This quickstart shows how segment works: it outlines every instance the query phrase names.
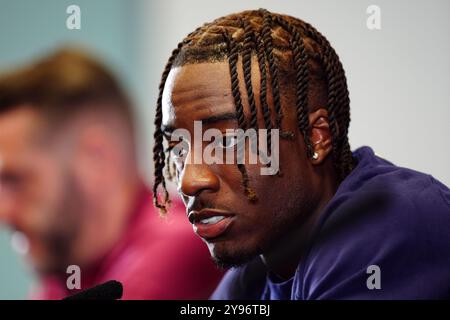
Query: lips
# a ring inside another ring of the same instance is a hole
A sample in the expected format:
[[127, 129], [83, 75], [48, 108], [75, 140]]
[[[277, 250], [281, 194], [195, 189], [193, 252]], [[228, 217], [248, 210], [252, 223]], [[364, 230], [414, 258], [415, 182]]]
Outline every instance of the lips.
[[194, 211], [190, 211], [188, 216], [189, 220], [193, 225], [194, 232], [198, 235], [206, 240], [210, 240], [218, 237], [226, 232], [230, 227], [234, 219], [234, 215], [224, 211], [207, 209], [209, 210]]

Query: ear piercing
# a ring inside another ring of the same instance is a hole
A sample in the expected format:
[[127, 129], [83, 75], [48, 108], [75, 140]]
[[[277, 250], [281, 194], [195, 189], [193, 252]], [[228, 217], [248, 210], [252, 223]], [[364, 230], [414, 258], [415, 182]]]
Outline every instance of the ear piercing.
[[314, 152], [312, 156], [313, 161], [314, 160], [317, 160], [319, 156], [317, 152]]

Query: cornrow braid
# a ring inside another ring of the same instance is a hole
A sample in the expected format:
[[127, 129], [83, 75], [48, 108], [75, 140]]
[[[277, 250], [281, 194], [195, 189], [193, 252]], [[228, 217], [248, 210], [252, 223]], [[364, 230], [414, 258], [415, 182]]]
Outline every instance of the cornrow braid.
[[[235, 105], [237, 116], [238, 124], [241, 129], [246, 130], [246, 123], [242, 103], [239, 85], [239, 81], [237, 69], [238, 55], [238, 47], [231, 36], [227, 34], [224, 34], [224, 38], [226, 39], [228, 51], [229, 52], [228, 57], [230, 74], [231, 78], [231, 89]], [[245, 193], [249, 200], [256, 201], [256, 194], [249, 186], [249, 180], [247, 172], [245, 167], [242, 163], [238, 163], [237, 165], [243, 179], [242, 183], [245, 191]], [[238, 162], [241, 161], [244, 153], [245, 141], [241, 142], [243, 143], [238, 143], [237, 152], [237, 156]]]

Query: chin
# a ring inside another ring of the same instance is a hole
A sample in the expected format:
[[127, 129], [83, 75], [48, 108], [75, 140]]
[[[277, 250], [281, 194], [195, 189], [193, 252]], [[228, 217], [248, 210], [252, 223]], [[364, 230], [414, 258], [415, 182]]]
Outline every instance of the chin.
[[33, 263], [32, 264], [34, 269], [38, 274], [43, 275], [51, 275], [55, 272], [55, 268], [51, 265], [47, 263], [38, 261], [33, 261]]
[[242, 243], [233, 243], [229, 241], [223, 241], [221, 242], [207, 243], [211, 256], [216, 265], [220, 268], [226, 269], [233, 267], [238, 267], [250, 261], [261, 253], [260, 247], [254, 246], [249, 246]]
[[45, 276], [58, 274], [67, 272], [66, 271], [66, 266], [62, 262], [56, 261], [55, 260], [48, 257], [30, 257], [31, 262], [31, 266], [32, 264], [34, 270], [39, 274]]

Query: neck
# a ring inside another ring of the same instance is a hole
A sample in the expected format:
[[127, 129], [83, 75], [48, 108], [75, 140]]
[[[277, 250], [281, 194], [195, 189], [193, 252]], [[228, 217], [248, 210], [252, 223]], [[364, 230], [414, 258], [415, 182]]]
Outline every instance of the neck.
[[261, 255], [261, 259], [269, 270], [281, 279], [286, 280], [292, 277], [295, 273], [298, 266], [305, 254], [312, 237], [315, 226], [324, 208], [334, 195], [339, 185], [336, 179], [330, 179], [319, 187], [321, 197], [306, 219], [293, 228], [265, 253]]
[[108, 254], [122, 237], [126, 230], [131, 213], [132, 213], [143, 184], [141, 180], [137, 179], [130, 179], [108, 190], [108, 194], [104, 194], [103, 199], [99, 199], [95, 206], [95, 211], [90, 216], [84, 227], [84, 235], [80, 238], [80, 242], [77, 246], [78, 250], [77, 256], [79, 256], [85, 265], [89, 265]]

